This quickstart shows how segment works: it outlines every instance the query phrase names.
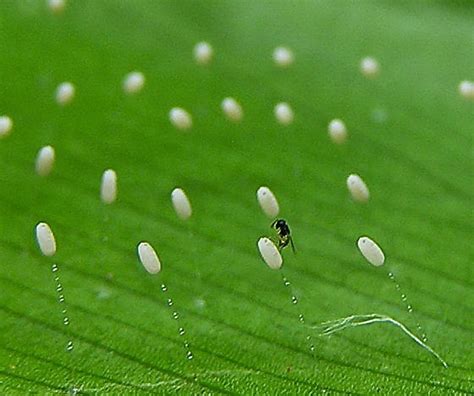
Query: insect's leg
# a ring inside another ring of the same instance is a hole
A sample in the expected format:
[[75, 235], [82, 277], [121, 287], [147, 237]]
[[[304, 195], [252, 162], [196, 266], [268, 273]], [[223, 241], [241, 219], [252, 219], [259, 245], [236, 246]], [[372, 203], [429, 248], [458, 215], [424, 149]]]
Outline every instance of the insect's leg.
[[289, 239], [293, 253], [296, 254], [296, 250], [294, 245], [293, 240], [291, 236], [289, 236]]
[[285, 238], [280, 237], [279, 242], [279, 250], [281, 251], [285, 248], [286, 248], [288, 244], [288, 240], [289, 239]]
[[273, 237], [269, 237], [270, 240], [277, 246], [278, 250], [281, 250], [281, 246], [280, 248], [281, 243], [281, 239], [279, 238]]

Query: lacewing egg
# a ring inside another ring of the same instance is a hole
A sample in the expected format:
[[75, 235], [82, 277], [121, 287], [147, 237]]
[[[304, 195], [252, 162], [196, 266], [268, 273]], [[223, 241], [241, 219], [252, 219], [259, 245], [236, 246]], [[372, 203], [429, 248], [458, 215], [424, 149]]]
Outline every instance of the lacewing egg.
[[43, 146], [39, 151], [37, 155], [35, 167], [36, 173], [40, 176], [44, 177], [50, 174], [53, 168], [55, 160], [55, 149], [51, 146]]
[[187, 130], [191, 128], [192, 126], [192, 118], [190, 114], [185, 110], [183, 108], [175, 107], [170, 110], [169, 115], [170, 122], [178, 129], [183, 130]]
[[289, 67], [294, 61], [294, 57], [293, 53], [290, 48], [284, 47], [276, 47], [273, 52], [273, 58], [274, 62], [278, 67], [285, 68]]
[[265, 186], [261, 186], [257, 191], [257, 199], [260, 206], [263, 212], [270, 218], [275, 218], [279, 213], [279, 205], [277, 200], [274, 194], [269, 188]]
[[152, 274], [157, 274], [161, 269], [161, 263], [154, 249], [149, 243], [145, 242], [140, 242], [137, 247], [137, 252], [140, 260], [146, 271]]
[[135, 71], [131, 72], [125, 76], [123, 83], [123, 90], [128, 94], [133, 94], [137, 93], [142, 90], [143, 87], [145, 83], [145, 77], [142, 72]]
[[375, 78], [380, 72], [380, 67], [378, 62], [375, 58], [371, 57], [366, 57], [361, 60], [360, 64], [360, 68], [361, 72], [365, 77], [370, 78]]
[[11, 132], [13, 125], [13, 123], [10, 117], [6, 116], [0, 116], [0, 139], [5, 137], [9, 135]]
[[288, 125], [292, 123], [294, 119], [294, 113], [291, 107], [288, 103], [282, 102], [276, 105], [274, 109], [274, 115], [276, 119], [280, 124], [284, 125]]
[[184, 191], [180, 188], [175, 188], [171, 194], [171, 198], [173, 206], [178, 217], [183, 220], [186, 220], [190, 218], [192, 214], [192, 209], [191, 204], [187, 196]]
[[469, 100], [474, 100], [474, 82], [466, 80], [460, 83], [458, 87], [458, 90], [461, 96]]
[[232, 121], [237, 122], [241, 121], [243, 117], [243, 111], [241, 106], [234, 98], [228, 97], [223, 100], [221, 104], [221, 108], [227, 118]]
[[361, 253], [366, 259], [369, 263], [375, 266], [381, 266], [384, 264], [385, 258], [383, 251], [381, 249], [373, 240], [366, 236], [358, 238], [357, 245]]
[[54, 14], [59, 14], [63, 12], [66, 5], [66, 0], [48, 0], [47, 3], [49, 10]]
[[345, 124], [342, 120], [338, 119], [334, 119], [329, 123], [328, 128], [328, 133], [333, 143], [340, 144], [344, 144], [347, 139], [347, 130]]
[[207, 42], [203, 41], [196, 44], [193, 50], [194, 58], [197, 64], [202, 65], [207, 65], [212, 61], [213, 55], [213, 49], [211, 45]]
[[116, 199], [117, 195], [117, 175], [115, 171], [111, 169], [105, 170], [102, 176], [100, 193], [101, 199], [104, 203], [109, 204], [113, 203]]
[[36, 227], [36, 238], [39, 248], [41, 252], [44, 256], [53, 256], [56, 252], [56, 243], [54, 235], [49, 225], [44, 222], [39, 222]]
[[365, 203], [369, 200], [370, 196], [369, 190], [367, 186], [360, 176], [356, 174], [351, 174], [347, 179], [347, 186], [350, 192], [353, 199], [358, 202]]
[[75, 95], [75, 87], [72, 83], [68, 82], [63, 82], [57, 87], [56, 92], [56, 100], [59, 105], [63, 106], [69, 104], [73, 99]]
[[270, 239], [266, 237], [261, 237], [258, 241], [257, 245], [262, 258], [269, 267], [276, 270], [281, 268], [283, 261], [282, 257], [278, 249], [275, 245]]

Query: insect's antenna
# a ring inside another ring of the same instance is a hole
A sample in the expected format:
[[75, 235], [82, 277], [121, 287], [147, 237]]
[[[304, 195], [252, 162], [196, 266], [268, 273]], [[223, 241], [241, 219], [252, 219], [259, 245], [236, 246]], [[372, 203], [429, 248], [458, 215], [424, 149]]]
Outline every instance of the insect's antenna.
[[277, 223], [278, 219], [277, 219], [273, 221], [270, 226], [273, 228], [275, 228], [275, 224]]

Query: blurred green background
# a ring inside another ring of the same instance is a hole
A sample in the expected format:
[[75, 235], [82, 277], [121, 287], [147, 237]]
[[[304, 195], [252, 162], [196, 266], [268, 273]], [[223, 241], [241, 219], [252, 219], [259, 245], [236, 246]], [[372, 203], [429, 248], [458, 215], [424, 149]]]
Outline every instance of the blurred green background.
[[[473, 321], [473, 104], [458, 96], [459, 81], [474, 78], [474, 7], [472, 2], [388, 1], [211, 1], [93, 0], [69, 1], [62, 15], [52, 15], [43, 1], [0, 1], [0, 112], [14, 119], [12, 135], [0, 141], [0, 393], [9, 394], [68, 392], [74, 385], [86, 393], [180, 393], [297, 394], [321, 393], [462, 394], [474, 390]], [[278, 273], [267, 268], [258, 255], [256, 240], [272, 231], [254, 196], [260, 185], [268, 185], [280, 200], [281, 214], [291, 225], [298, 254], [285, 251], [285, 272], [301, 302], [295, 309]], [[310, 354], [305, 338], [309, 330], [297, 323], [300, 310], [310, 325], [349, 315], [375, 312], [392, 316], [414, 330], [418, 321], [428, 336], [428, 343], [450, 364], [448, 370], [398, 330], [385, 324], [359, 328], [321, 339], [314, 331], [315, 355]], [[58, 252], [53, 261], [39, 256], [32, 230], [39, 220], [48, 221], [57, 236]], [[379, 242], [387, 256], [386, 267], [375, 269], [367, 264], [355, 247], [356, 238], [366, 233]], [[163, 272], [153, 278], [145, 272], [136, 258], [135, 245], [142, 240], [150, 241], [162, 258]], [[116, 169], [119, 179], [119, 200], [108, 208], [99, 201], [100, 176], [106, 168]], [[52, 176], [42, 180], [33, 172], [36, 151], [48, 143], [56, 147], [57, 161]], [[357, 206], [350, 198], [344, 182], [349, 173], [360, 173], [372, 192], [370, 204]], [[189, 222], [181, 222], [174, 213], [168, 196], [176, 185], [186, 189], [195, 213]], [[195, 357], [189, 362], [159, 284], [166, 282]], [[168, 121], [169, 109], [181, 105], [193, 115], [194, 127], [190, 133], [178, 132]], [[147, 79], [144, 91], [130, 98], [122, 92], [122, 78], [133, 69], [142, 71]], [[241, 102], [246, 116], [241, 124], [230, 123], [221, 113], [220, 102], [229, 95]], [[214, 45], [215, 59], [209, 67], [196, 66], [192, 56], [193, 45], [204, 39]], [[340, 148], [327, 137], [327, 123], [335, 117], [346, 121], [350, 140]], [[50, 265], [57, 262], [72, 324], [64, 326]], [[77, 89], [75, 101], [63, 109], [54, 102], [55, 87], [64, 80], [73, 82]], [[293, 49], [296, 63], [284, 71], [275, 67], [271, 54], [278, 44]], [[272, 108], [280, 100], [292, 104], [296, 121], [287, 128], [276, 123]], [[369, 81], [359, 74], [359, 60], [370, 54], [381, 62], [380, 78]], [[415, 310], [411, 316], [386, 272], [392, 270]], [[68, 354], [64, 346], [72, 337], [76, 349]]]

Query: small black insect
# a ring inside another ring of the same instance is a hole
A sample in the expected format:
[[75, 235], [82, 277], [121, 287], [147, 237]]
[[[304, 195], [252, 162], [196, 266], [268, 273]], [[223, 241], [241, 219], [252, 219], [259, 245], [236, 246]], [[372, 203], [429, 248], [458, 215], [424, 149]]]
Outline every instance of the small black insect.
[[276, 219], [270, 226], [277, 231], [278, 237], [278, 249], [281, 250], [290, 244], [292, 249], [294, 253], [296, 253], [290, 229], [287, 223], [284, 219]]

